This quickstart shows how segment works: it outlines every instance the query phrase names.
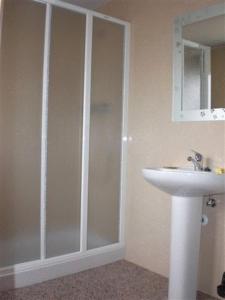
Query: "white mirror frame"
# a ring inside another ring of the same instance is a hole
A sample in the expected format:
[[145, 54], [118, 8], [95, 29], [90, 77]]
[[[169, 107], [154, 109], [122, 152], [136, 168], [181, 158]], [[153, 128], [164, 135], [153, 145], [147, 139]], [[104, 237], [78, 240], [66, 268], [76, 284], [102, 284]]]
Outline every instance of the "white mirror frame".
[[182, 110], [182, 91], [183, 85], [182, 80], [183, 52], [182, 31], [182, 27], [196, 22], [205, 20], [214, 17], [218, 16], [225, 15], [225, 4], [222, 3], [211, 6], [205, 8], [197, 11], [191, 12], [181, 16], [175, 17], [174, 28], [173, 55], [173, 100], [172, 119], [174, 122], [181, 121], [214, 121], [225, 120], [225, 108], [209, 109], [205, 109], [185, 111]]

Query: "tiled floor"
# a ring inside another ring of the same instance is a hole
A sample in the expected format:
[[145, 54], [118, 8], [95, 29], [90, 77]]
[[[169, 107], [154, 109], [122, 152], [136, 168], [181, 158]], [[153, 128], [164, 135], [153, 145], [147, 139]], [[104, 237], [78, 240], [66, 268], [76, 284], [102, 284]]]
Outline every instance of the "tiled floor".
[[[163, 300], [167, 299], [168, 280], [165, 278], [140, 267], [126, 261], [118, 261], [118, 262], [76, 274], [49, 281], [24, 288], [13, 290], [6, 292], [0, 293], [0, 299], [3, 300], [81, 300]], [[200, 293], [199, 292], [198, 300], [209, 300], [216, 299]]]

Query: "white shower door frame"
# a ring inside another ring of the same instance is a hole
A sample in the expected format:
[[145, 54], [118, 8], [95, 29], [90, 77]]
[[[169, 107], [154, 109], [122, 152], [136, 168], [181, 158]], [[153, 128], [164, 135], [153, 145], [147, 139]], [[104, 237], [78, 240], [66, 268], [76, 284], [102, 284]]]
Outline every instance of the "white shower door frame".
[[[125, 253], [125, 211], [126, 183], [128, 128], [127, 129], [128, 117], [129, 61], [130, 27], [130, 23], [106, 15], [58, 0], [29, 0], [45, 4], [46, 8], [44, 47], [43, 78], [42, 93], [42, 103], [41, 170], [40, 204], [40, 259], [11, 266], [0, 268], [0, 290], [21, 287], [77, 272], [93, 267], [112, 262], [123, 258]], [[46, 258], [46, 188], [47, 166], [48, 112], [49, 65], [50, 51], [51, 25], [51, 18], [52, 6], [61, 7], [82, 14], [86, 16], [85, 56], [84, 73], [83, 117], [82, 149], [81, 200], [80, 248], [81, 251], [55, 257]], [[106, 246], [90, 250], [87, 249], [87, 232], [88, 198], [89, 145], [90, 123], [91, 82], [92, 45], [93, 17], [95, 17], [124, 26], [124, 43], [123, 90], [123, 109], [121, 143], [121, 161], [120, 202], [119, 242]]]

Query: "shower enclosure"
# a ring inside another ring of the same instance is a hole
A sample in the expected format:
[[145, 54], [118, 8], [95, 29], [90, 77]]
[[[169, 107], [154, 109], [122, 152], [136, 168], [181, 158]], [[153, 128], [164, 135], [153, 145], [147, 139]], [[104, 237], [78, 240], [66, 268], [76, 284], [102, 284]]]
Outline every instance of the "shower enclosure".
[[122, 258], [124, 254], [124, 222], [127, 122], [127, 102], [129, 46], [129, 23], [56, 0], [2, 0], [1, 4], [0, 69], [0, 289], [4, 289], [23, 286], [86, 269]]

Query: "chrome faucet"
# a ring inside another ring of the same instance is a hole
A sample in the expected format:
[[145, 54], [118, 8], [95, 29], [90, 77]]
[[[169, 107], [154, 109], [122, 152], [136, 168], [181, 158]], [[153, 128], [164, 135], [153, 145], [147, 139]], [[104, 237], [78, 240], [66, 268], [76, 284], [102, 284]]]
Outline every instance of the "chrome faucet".
[[187, 160], [192, 162], [194, 166], [194, 170], [196, 171], [200, 171], [203, 170], [203, 155], [193, 150], [190, 151], [193, 152], [194, 156], [188, 156]]

